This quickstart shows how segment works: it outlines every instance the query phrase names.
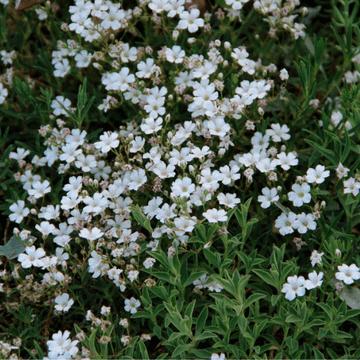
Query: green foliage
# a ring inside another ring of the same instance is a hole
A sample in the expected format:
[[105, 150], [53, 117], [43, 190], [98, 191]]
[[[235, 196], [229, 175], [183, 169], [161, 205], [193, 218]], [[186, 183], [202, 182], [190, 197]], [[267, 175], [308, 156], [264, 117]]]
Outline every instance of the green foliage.
[[[360, 358], [360, 294], [358, 279], [348, 285], [336, 278], [341, 264], [359, 266], [360, 196], [346, 181], [360, 182], [360, 88], [357, 77], [360, 37], [359, 0], [315, 1], [307, 15], [298, 9], [283, 9], [275, 16], [254, 8], [255, 1], [242, 4], [240, 21], [225, 0], [209, 0], [200, 14], [209, 26], [194, 33], [182, 29], [174, 39], [179, 17], [169, 18], [164, 12], [154, 15], [147, 4], [135, 3], [139, 6], [126, 29], [109, 29], [97, 40], [87, 41], [78, 33], [65, 29], [71, 22], [69, 8], [74, 2], [40, 4], [23, 12], [0, 4], [0, 51], [17, 51], [12, 64], [0, 63], [0, 83], [9, 92], [0, 108], [0, 209], [3, 213], [0, 224], [2, 266], [0, 286], [1, 341], [15, 347], [0, 357], [10, 358], [10, 352], [21, 358], [43, 359], [49, 355], [50, 342], [58, 331], [69, 331], [71, 341], [77, 341], [78, 355], [92, 359], [208, 359], [221, 354], [230, 359], [323, 359], [332, 358], [355, 359]], [[188, 196], [175, 196], [172, 186], [173, 177], [153, 172], [155, 164], [143, 155], [156, 147], [162, 161], [169, 166], [169, 149], [176, 150], [209, 147], [210, 153], [195, 159], [193, 168], [180, 161], [175, 168], [177, 179], [187, 178], [200, 189], [204, 170], [210, 165], [211, 172], [233, 162], [240, 166], [239, 155], [257, 156], [252, 150], [258, 134], [262, 134], [260, 158], [268, 156], [271, 163], [292, 152], [298, 161], [287, 169], [279, 164], [270, 171], [260, 171], [257, 161], [240, 169], [241, 179], [219, 180], [214, 188], [206, 187], [195, 207], [195, 190]], [[139, 78], [132, 85], [144, 95], [166, 86], [166, 109], [161, 129], [148, 134], [140, 130], [148, 114], [143, 98], [139, 104], [126, 99], [125, 91], [105, 90], [106, 73], [120, 72], [124, 66], [134, 75], [139, 69], [138, 62], [152, 58], [158, 67], [150, 77]], [[215, 71], [192, 80], [214, 83], [217, 94], [216, 107], [224, 108], [224, 122], [232, 128], [225, 137], [214, 135], [206, 121], [212, 117], [204, 113], [190, 118], [188, 108], [195, 95], [192, 87], [179, 88], [175, 82], [181, 71], [193, 71], [202, 58], [214, 57]], [[63, 155], [66, 135], [72, 128], [86, 131], [86, 146], [81, 147], [84, 156], [96, 154], [97, 166], [103, 161], [103, 177], [69, 161], [69, 167], [38, 165], [51, 159], [50, 149]], [[91, 210], [74, 225], [68, 243], [60, 223], [69, 225], [83, 204], [64, 210], [65, 184], [81, 175], [78, 196], [84, 204], [96, 193], [105, 194], [111, 206], [103, 211]], [[299, 207], [289, 200], [292, 186], [307, 181], [307, 170], [323, 164], [330, 174], [326, 181], [310, 183], [311, 200]], [[55, 77], [53, 60], [59, 50], [76, 54], [84, 49], [93, 55], [91, 65], [83, 68], [76, 64], [75, 55], [68, 56], [72, 70], [64, 77]], [[322, 284], [288, 300], [285, 287], [294, 276], [307, 278], [312, 271], [323, 272]], [[293, 213], [311, 215], [317, 226], [303, 233], [297, 227], [284, 234], [276, 223], [282, 213], [288, 216]], [[51, 182], [51, 191], [36, 199], [31, 196], [22, 177], [27, 171]], [[23, 268], [16, 259], [30, 245], [45, 251], [44, 264]], [[250, 105], [243, 105], [252, 92], [239, 96], [251, 81], [266, 79], [272, 88]], [[9, 206], [21, 198], [32, 211], [19, 224], [8, 221]], [[110, 130], [118, 133], [119, 147], [110, 151], [94, 150], [101, 134]], [[155, 197], [161, 197], [161, 206], [175, 203], [174, 209], [162, 217], [149, 214], [144, 207]], [[266, 137], [273, 124], [289, 126], [291, 138], [283, 143]], [[133, 192], [123, 181], [140, 169], [146, 169], [147, 182]], [[186, 58], [178, 64], [166, 60], [165, 47], [172, 48], [176, 44], [186, 51]], [[246, 71], [234, 52], [245, 49], [256, 63], [254, 75]], [[188, 121], [196, 125], [181, 145], [171, 144], [175, 134]], [[266, 208], [259, 199], [265, 187], [276, 190], [279, 197]], [[137, 61], [125, 61], [120, 54], [125, 45], [140, 48]], [[60, 106], [66, 114], [54, 115], [53, 102], [58, 95], [70, 100], [71, 107]], [[207, 220], [204, 214], [208, 209], [225, 210], [227, 221]], [[56, 298], [65, 293], [74, 301], [69, 311], [62, 311]], [[79, 232], [99, 228], [103, 234], [99, 239], [87, 241]], [[237, 206], [221, 203], [220, 192], [237, 197]], [[18, 149], [30, 150], [30, 155], [19, 160], [9, 155]], [[306, 25], [305, 35], [294, 34], [293, 21]], [[317, 264], [311, 265], [314, 250], [325, 253]], [[135, 2], [124, 0], [120, 4], [124, 10], [134, 10]], [[188, 220], [186, 232], [178, 228], [174, 219]], [[126, 310], [126, 299], [140, 301], [140, 306]], [[118, 178], [118, 195], [109, 194], [109, 188]], [[42, 22], [35, 11], [41, 7], [48, 17]], [[131, 143], [144, 140], [146, 144], [135, 151]], [[339, 176], [340, 162], [350, 173], [343, 177]], [[289, 79], [279, 77], [283, 68], [289, 73]], [[23, 242], [15, 227], [29, 237]], [[243, 109], [235, 117], [233, 110], [238, 106]], [[57, 228], [47, 232], [46, 227], [51, 224]], [[90, 261], [98, 262], [90, 272]], [[106, 111], [100, 109], [104, 103], [110, 106]], [[263, 144], [272, 140], [271, 147]]]

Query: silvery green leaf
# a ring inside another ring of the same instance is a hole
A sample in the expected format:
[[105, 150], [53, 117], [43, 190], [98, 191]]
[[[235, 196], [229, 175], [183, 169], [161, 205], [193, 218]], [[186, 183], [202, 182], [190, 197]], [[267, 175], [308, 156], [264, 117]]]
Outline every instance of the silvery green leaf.
[[0, 256], [5, 256], [10, 259], [18, 258], [16, 257], [23, 252], [26, 246], [25, 246], [23, 241], [21, 240], [19, 236], [18, 236], [13, 235], [9, 240], [4, 246], [0, 246]]
[[[358, 288], [354, 287], [350, 288], [346, 287], [345, 289], [340, 292], [340, 299], [346, 302], [349, 307], [353, 309], [360, 309], [360, 291]], [[338, 281], [334, 278], [329, 281], [334, 285], [338, 283], [343, 283], [340, 281]], [[336, 294], [339, 294], [338, 290]]]

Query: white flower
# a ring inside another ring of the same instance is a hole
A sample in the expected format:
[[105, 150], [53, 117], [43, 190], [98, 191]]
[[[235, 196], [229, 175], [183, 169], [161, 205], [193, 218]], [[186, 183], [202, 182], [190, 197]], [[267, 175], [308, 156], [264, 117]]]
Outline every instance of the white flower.
[[36, 249], [34, 245], [30, 247], [26, 247], [25, 250], [26, 254], [22, 253], [18, 255], [18, 261], [21, 262], [21, 266], [24, 268], [30, 268], [31, 266], [42, 267], [43, 263], [41, 259], [45, 256], [45, 252], [44, 249], [40, 248]]
[[156, 120], [152, 117], [150, 117], [145, 119], [144, 120], [144, 124], [141, 124], [141, 130], [146, 134], [151, 134], [155, 132], [158, 132], [162, 128], [161, 124], [163, 123], [163, 119], [160, 117], [159, 116]]
[[307, 290], [310, 290], [315, 288], [321, 286], [323, 281], [322, 280], [324, 273], [322, 272], [319, 273], [319, 276], [316, 271], [312, 271], [314, 272], [309, 273], [308, 277], [309, 279], [305, 281], [305, 286]]
[[308, 214], [302, 213], [297, 215], [297, 220], [299, 221], [299, 225], [297, 229], [297, 231], [301, 234], [302, 234], [306, 233], [308, 229], [313, 230], [315, 230], [317, 225], [315, 221], [315, 218], [313, 214]]
[[298, 160], [295, 155], [295, 154], [291, 152], [287, 154], [284, 152], [282, 152], [278, 154], [277, 155], [278, 160], [276, 160], [278, 165], [280, 165], [282, 169], [287, 170], [291, 169], [290, 168], [290, 166], [294, 166], [298, 165]]
[[32, 189], [30, 189], [28, 190], [28, 194], [35, 197], [35, 199], [37, 199], [43, 196], [51, 191], [50, 182], [46, 180], [42, 183], [39, 181], [34, 182], [32, 185]]
[[85, 50], [81, 50], [80, 53], [75, 56], [76, 66], [80, 68], [88, 67], [90, 63], [92, 56], [92, 55]]
[[139, 273], [140, 272], [136, 270], [132, 270], [130, 271], [129, 271], [127, 275], [128, 279], [132, 282], [138, 278]]
[[78, 352], [77, 343], [79, 342], [78, 340], [72, 341], [69, 338], [70, 333], [67, 329], [63, 334], [62, 331], [58, 331], [58, 333], [52, 335], [52, 340], [47, 341], [48, 351], [49, 349], [48, 358], [53, 359], [67, 359], [74, 358]]
[[305, 278], [302, 276], [299, 277], [296, 275], [292, 276], [287, 277], [287, 283], [283, 284], [282, 292], [286, 294], [285, 298], [291, 301], [297, 296], [301, 296], [305, 295]]
[[339, 163], [337, 168], [336, 169], [336, 173], [338, 178], [340, 179], [344, 177], [347, 177], [348, 175], [348, 171], [349, 173], [350, 169], [346, 168], [341, 164], [343, 163]]
[[271, 124], [271, 128], [273, 129], [267, 129], [265, 134], [271, 136], [273, 141], [276, 142], [280, 142], [283, 140], [289, 140], [291, 136], [288, 134], [287, 134], [289, 131], [290, 130], [287, 125], [284, 125], [280, 127], [280, 124]]
[[9, 159], [21, 160], [25, 158], [30, 152], [29, 150], [26, 150], [22, 148], [17, 148], [17, 152], [10, 152], [9, 157]]
[[132, 299], [125, 299], [125, 303], [124, 310], [131, 313], [131, 314], [135, 314], [137, 312], [137, 308], [140, 307], [141, 304], [139, 300], [138, 300], [133, 297], [130, 298]]
[[195, 186], [192, 182], [190, 178], [186, 177], [182, 178], [184, 179], [178, 179], [174, 182], [173, 183], [171, 187], [172, 193], [179, 197], [189, 198], [191, 194], [195, 191]]
[[11, 221], [13, 221], [17, 223], [21, 223], [24, 217], [29, 216], [27, 215], [31, 212], [30, 211], [29, 209], [25, 207], [25, 202], [22, 200], [18, 200], [17, 203], [12, 204], [9, 208], [9, 210], [13, 212], [13, 213], [9, 215], [10, 222]]
[[325, 170], [325, 166], [319, 165], [317, 165], [315, 169], [311, 168], [310, 167], [307, 171], [306, 178], [308, 183], [312, 183], [316, 182], [318, 184], [323, 183], [325, 179], [326, 178], [330, 175], [330, 171], [329, 170]]
[[258, 201], [262, 203], [261, 204], [260, 206], [264, 209], [267, 209], [271, 204], [272, 203], [279, 200], [279, 196], [277, 193], [277, 189], [275, 188], [270, 189], [266, 187], [261, 190], [261, 192], [264, 194], [258, 196]]
[[71, 70], [68, 59], [63, 59], [55, 64], [55, 68], [54, 75], [56, 77], [63, 77]]
[[44, 221], [39, 224], [41, 225], [37, 224], [35, 227], [38, 231], [42, 233], [43, 237], [47, 237], [48, 235], [53, 233], [55, 230], [55, 226], [47, 221]]
[[238, 198], [237, 198], [235, 193], [231, 194], [230, 193], [224, 194], [225, 193], [220, 193], [217, 197], [219, 204], [224, 205], [230, 208], [234, 208], [235, 206], [241, 202], [242, 201]]
[[100, 276], [100, 275], [107, 274], [107, 272], [109, 268], [109, 264], [102, 263], [102, 258], [94, 249], [91, 253], [91, 257], [88, 261], [89, 267], [89, 272], [94, 274], [91, 277], [96, 278]]
[[344, 281], [345, 284], [351, 284], [356, 280], [360, 279], [360, 273], [359, 269], [355, 264], [351, 264], [350, 266], [344, 264], [340, 266], [338, 266], [339, 273], [338, 271], [335, 275], [336, 279]]
[[293, 191], [288, 193], [288, 197], [290, 201], [292, 201], [294, 206], [299, 207], [303, 205], [303, 203], [308, 203], [311, 201], [310, 186], [306, 183], [302, 183], [301, 185], [299, 184], [294, 184], [292, 185], [292, 189]]
[[205, 212], [202, 214], [210, 223], [214, 223], [226, 221], [228, 219], [226, 211], [222, 209], [220, 210], [218, 210], [214, 208], [215, 209], [210, 209]]
[[49, 205], [45, 207], [41, 207], [40, 212], [42, 212], [38, 214], [38, 218], [43, 218], [47, 220], [57, 219], [60, 215], [60, 207], [61, 206], [57, 205], [54, 207], [53, 205]]
[[8, 90], [5, 88], [4, 88], [2, 83], [0, 81], [0, 104], [4, 103], [5, 100], [8, 95]]
[[214, 353], [212, 353], [211, 358], [210, 360], [226, 360], [225, 354], [223, 353], [219, 354], [221, 355]]
[[74, 300], [70, 299], [69, 300], [69, 295], [66, 293], [62, 293], [64, 294], [60, 295], [55, 298], [55, 303], [58, 305], [55, 305], [55, 309], [59, 311], [67, 312], [74, 303]]
[[139, 78], [149, 78], [152, 73], [153, 73], [155, 69], [154, 61], [152, 58], [148, 58], [147, 57], [146, 62], [142, 61], [137, 65], [138, 72], [136, 72], [136, 76]]
[[69, 116], [68, 112], [66, 111], [70, 111], [71, 101], [63, 96], [56, 96], [55, 100], [52, 100], [51, 107], [53, 110], [53, 114], [57, 116], [62, 115]]
[[280, 75], [279, 76], [282, 81], [284, 81], [288, 79], [289, 77], [288, 71], [285, 68], [280, 71]]
[[280, 234], [283, 235], [283, 236], [294, 232], [294, 229], [296, 229], [299, 227], [300, 223], [297, 219], [297, 215], [293, 212], [289, 212], [289, 214], [283, 213], [276, 219], [275, 223], [275, 227], [279, 229]]
[[240, 174], [238, 173], [240, 169], [239, 166], [235, 165], [230, 166], [230, 167], [227, 165], [223, 167], [220, 167], [220, 171], [222, 176], [223, 177], [222, 182], [224, 185], [228, 185], [231, 184], [232, 180], [234, 182], [239, 179], [240, 179]]
[[145, 139], [140, 136], [136, 136], [135, 139], [130, 142], [131, 146], [130, 151], [131, 153], [135, 153], [142, 150], [145, 144]]
[[154, 258], [148, 257], [150, 258], [146, 258], [146, 259], [143, 263], [144, 267], [147, 269], [152, 268], [156, 261]]
[[40, 9], [35, 9], [36, 14], [37, 13], [39, 20], [45, 20], [48, 16], [45, 8], [43, 7], [38, 8]]
[[107, 153], [109, 152], [111, 148], [117, 148], [119, 145], [118, 134], [115, 132], [111, 133], [109, 132], [105, 132], [104, 134], [99, 137], [101, 141], [97, 142], [94, 144], [97, 149], [101, 149], [102, 153]]
[[173, 49], [167, 48], [166, 51], [166, 57], [169, 62], [174, 63], [182, 63], [183, 59], [185, 55], [185, 51], [181, 49], [181, 47], [177, 45], [176, 45], [171, 48]]
[[95, 227], [91, 229], [91, 231], [85, 228], [80, 231], [79, 236], [84, 238], [90, 241], [93, 241], [100, 238], [104, 234], [99, 228]]
[[177, 26], [180, 29], [187, 29], [191, 33], [198, 31], [199, 27], [203, 27], [204, 25], [204, 20], [201, 18], [199, 18], [200, 14], [200, 10], [198, 9], [192, 9], [190, 13], [187, 11], [183, 11], [180, 15], [181, 20], [179, 22]]
[[128, 67], [123, 67], [119, 73], [107, 73], [103, 76], [102, 81], [103, 84], [106, 85], [106, 90], [117, 90], [124, 91], [128, 89], [130, 83], [132, 83], [135, 81], [135, 77], [133, 74], [129, 74], [130, 71]]
[[353, 178], [352, 177], [344, 181], [344, 194], [348, 194], [346, 193], [352, 194], [356, 197], [359, 193], [360, 187], [360, 182], [358, 182]]
[[322, 260], [322, 256], [324, 255], [323, 251], [322, 253], [318, 253], [317, 249], [316, 251], [315, 249], [312, 253], [310, 258], [312, 266], [313, 267], [317, 264], [321, 264]]

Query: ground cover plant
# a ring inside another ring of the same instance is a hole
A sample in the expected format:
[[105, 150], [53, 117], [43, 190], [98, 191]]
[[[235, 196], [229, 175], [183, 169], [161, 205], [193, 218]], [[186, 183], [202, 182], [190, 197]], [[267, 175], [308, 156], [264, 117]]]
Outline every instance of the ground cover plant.
[[355, 0], [310, 1], [290, 0], [161, 0], [41, 2], [0, 0], [0, 187], [1, 191], [0, 352], [3, 359], [208, 359], [359, 358], [360, 328], [360, 258], [358, 254], [360, 214], [359, 132], [360, 126], [360, 57], [359, 2]]

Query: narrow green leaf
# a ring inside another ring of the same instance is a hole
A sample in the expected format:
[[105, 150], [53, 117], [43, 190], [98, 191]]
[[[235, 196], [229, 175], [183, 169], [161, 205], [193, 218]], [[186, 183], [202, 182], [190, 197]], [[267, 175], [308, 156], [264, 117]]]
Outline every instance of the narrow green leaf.
[[260, 269], [253, 269], [253, 272], [261, 278], [264, 282], [277, 288], [277, 284], [272, 277], [269, 271]]
[[151, 233], [153, 232], [153, 230], [151, 226], [150, 221], [143, 213], [139, 206], [137, 205], [130, 205], [131, 212], [135, 219], [140, 225], [146, 229]]
[[196, 323], [196, 329], [195, 336], [197, 337], [204, 329], [206, 325], [206, 321], [208, 317], [208, 308], [209, 307], [205, 306], [198, 317]]
[[337, 165], [339, 161], [336, 155], [332, 150], [326, 149], [322, 146], [310, 140], [306, 139], [303, 139], [316, 150], [326, 157], [330, 162], [331, 160], [332, 165]]
[[189, 286], [190, 285], [196, 280], [200, 278], [201, 276], [205, 274], [204, 270], [199, 272], [195, 272], [189, 275], [187, 279], [183, 285], [185, 287]]
[[184, 352], [188, 351], [194, 347], [194, 344], [183, 344], [185, 345], [180, 345], [176, 347], [172, 354], [172, 358], [173, 358], [177, 359], [179, 355], [184, 353]]

